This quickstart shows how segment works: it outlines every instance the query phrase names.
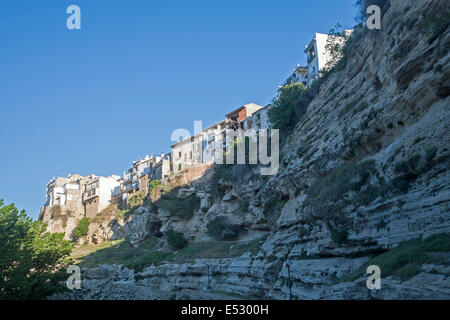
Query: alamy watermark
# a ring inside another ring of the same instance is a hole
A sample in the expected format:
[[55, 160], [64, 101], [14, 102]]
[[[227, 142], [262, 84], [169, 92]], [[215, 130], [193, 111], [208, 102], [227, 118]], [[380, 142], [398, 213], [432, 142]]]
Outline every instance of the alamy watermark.
[[366, 285], [369, 290], [372, 290], [377, 289], [377, 290], [381, 289], [381, 270], [379, 266], [377, 265], [369, 265], [366, 270], [366, 274], [370, 274], [370, 275], [366, 281]]
[[66, 271], [68, 274], [72, 274], [67, 278], [66, 284], [67, 288], [71, 290], [76, 289], [81, 289], [81, 270], [79, 266], [75, 265], [69, 265], [69, 266]]
[[369, 30], [377, 29], [377, 30], [381, 29], [381, 9], [379, 6], [375, 5], [371, 5], [367, 7], [366, 12], [369, 15], [366, 21], [366, 25]]
[[66, 12], [66, 13], [71, 15], [66, 19], [66, 25], [69, 30], [77, 29], [81, 29], [81, 10], [79, 6], [75, 5], [71, 5], [67, 7]]

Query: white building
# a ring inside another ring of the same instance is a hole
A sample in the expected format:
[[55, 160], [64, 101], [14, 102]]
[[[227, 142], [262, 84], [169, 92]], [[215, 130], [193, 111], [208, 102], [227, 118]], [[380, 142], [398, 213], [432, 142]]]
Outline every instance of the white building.
[[91, 175], [86, 185], [85, 191], [83, 194], [83, 202], [85, 206], [86, 216], [92, 218], [111, 204], [112, 193], [117, 186], [121, 186], [119, 182], [120, 178], [119, 176], [114, 175], [106, 177]]
[[270, 128], [270, 120], [268, 115], [268, 111], [271, 107], [273, 105], [269, 104], [253, 113], [248, 119], [247, 117], [248, 125], [249, 127], [257, 132], [261, 129], [266, 129]]
[[353, 30], [344, 30], [344, 33], [340, 36], [319, 33], [315, 33], [314, 37], [306, 47], [304, 51], [307, 57], [306, 76], [307, 81], [309, 86], [314, 80], [319, 78], [327, 67], [328, 62], [332, 59], [329, 51], [326, 47], [329, 40], [337, 41], [343, 44], [348, 36], [352, 33]]
[[304, 51], [307, 59], [307, 65], [303, 66], [297, 65], [297, 66], [286, 80], [279, 88], [297, 82], [302, 83], [307, 86], [311, 85], [313, 81], [318, 79], [329, 66], [328, 64], [331, 59], [330, 53], [327, 49], [327, 43], [331, 41], [331, 43], [336, 42], [343, 44], [351, 34], [353, 30], [349, 30], [345, 29], [341, 36], [332, 35], [319, 33], [315, 33], [313, 38], [306, 47]]
[[286, 80], [279, 88], [297, 82], [303, 83], [304, 85], [308, 85], [307, 72], [308, 72], [307, 67], [303, 67], [299, 65], [297, 65], [296, 69], [295, 67], [292, 73]]
[[46, 201], [45, 206], [50, 207], [58, 205], [60, 206], [67, 207], [71, 209], [75, 208], [77, 203], [80, 198], [81, 194], [82, 182], [82, 177], [79, 175], [70, 175], [67, 177], [55, 177], [47, 184], [46, 189]]
[[188, 168], [201, 164], [211, 164], [215, 161], [216, 151], [219, 148], [225, 149], [227, 144], [231, 143], [226, 135], [226, 129], [239, 129], [246, 130], [250, 129], [251, 124], [247, 119], [260, 110], [265, 107], [254, 103], [249, 103], [238, 108], [227, 114], [225, 119], [206, 128], [196, 135], [184, 139], [171, 146], [172, 152], [173, 169], [176, 174]]

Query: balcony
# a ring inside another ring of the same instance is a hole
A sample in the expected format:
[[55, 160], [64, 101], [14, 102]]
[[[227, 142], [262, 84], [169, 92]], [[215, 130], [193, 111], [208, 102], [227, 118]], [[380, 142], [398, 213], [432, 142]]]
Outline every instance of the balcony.
[[93, 189], [95, 190], [91, 190], [87, 192], [83, 193], [83, 201], [86, 201], [94, 198], [98, 196], [99, 194], [98, 189]]

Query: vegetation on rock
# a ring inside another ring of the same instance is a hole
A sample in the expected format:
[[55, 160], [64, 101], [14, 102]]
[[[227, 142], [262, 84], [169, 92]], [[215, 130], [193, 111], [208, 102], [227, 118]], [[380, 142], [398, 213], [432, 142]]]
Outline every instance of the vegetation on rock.
[[78, 223], [77, 227], [75, 228], [73, 232], [73, 236], [77, 239], [78, 239], [88, 234], [89, 225], [90, 223], [90, 219], [87, 217], [83, 217]]
[[180, 249], [184, 248], [187, 244], [188, 242], [186, 238], [184, 237], [183, 233], [170, 229], [165, 233], [165, 237], [167, 242], [169, 246], [175, 249]]
[[231, 224], [226, 216], [218, 216], [211, 221], [206, 225], [206, 229], [207, 229], [206, 233], [210, 236], [218, 240], [229, 240], [237, 238], [240, 230], [240, 226], [233, 224]]

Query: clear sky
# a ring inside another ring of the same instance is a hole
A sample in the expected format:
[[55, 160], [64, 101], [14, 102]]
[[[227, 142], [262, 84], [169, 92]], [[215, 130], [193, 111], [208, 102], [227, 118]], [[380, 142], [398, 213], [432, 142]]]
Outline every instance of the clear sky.
[[[338, 21], [345, 27], [353, 27], [355, 13], [354, 0], [280, 0], [276, 1], [252, 0], [201, 1], [103, 0], [44, 0], [1, 0], [0, 8], [0, 197], [36, 218], [45, 199], [45, 185], [54, 176], [66, 176], [70, 173], [106, 175], [123, 173], [132, 161], [151, 153], [170, 152], [170, 135], [175, 128], [185, 128], [193, 132], [193, 120], [202, 120], [203, 128], [223, 119], [226, 113], [248, 102], [266, 105], [275, 95], [277, 86], [285, 80], [297, 64], [305, 64], [304, 48], [316, 32], [327, 33]], [[71, 3], [81, 7], [81, 30], [67, 30], [66, 25], [66, 9]]]

